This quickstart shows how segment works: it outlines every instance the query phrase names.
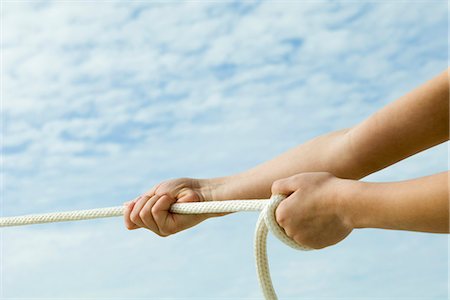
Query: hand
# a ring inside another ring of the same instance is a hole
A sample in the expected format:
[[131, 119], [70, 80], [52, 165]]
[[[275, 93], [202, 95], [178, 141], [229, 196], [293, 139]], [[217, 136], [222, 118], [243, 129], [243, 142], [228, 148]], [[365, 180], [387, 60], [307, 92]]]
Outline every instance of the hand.
[[303, 173], [279, 180], [275, 181], [272, 186], [272, 194], [283, 194], [289, 196], [280, 203], [276, 211], [276, 219], [278, 223], [285, 231], [288, 236], [292, 238], [298, 243], [316, 249], [323, 248], [337, 243], [342, 240], [350, 234], [353, 228], [348, 217], [344, 214], [341, 203], [342, 196], [351, 181], [338, 178], [329, 173], [321, 172]]
[[210, 188], [206, 181], [188, 178], [180, 178], [165, 181], [157, 185], [142, 195], [130, 202], [125, 203], [125, 212], [124, 214], [125, 226], [130, 230], [141, 228], [146, 228], [161, 236], [167, 236], [191, 227], [211, 217], [220, 216], [225, 214], [208, 214], [188, 215], [174, 214], [169, 211], [172, 204], [176, 202], [196, 202], [209, 200], [210, 196]]

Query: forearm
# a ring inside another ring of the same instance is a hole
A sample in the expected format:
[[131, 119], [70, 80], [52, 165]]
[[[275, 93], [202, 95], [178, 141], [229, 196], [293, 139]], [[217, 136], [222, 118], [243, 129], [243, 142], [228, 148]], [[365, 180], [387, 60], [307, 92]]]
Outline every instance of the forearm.
[[447, 70], [432, 79], [383, 108], [353, 128], [349, 134], [352, 156], [358, 163], [356, 169], [364, 175], [382, 169], [419, 152], [449, 140], [449, 82]]
[[282, 154], [247, 171], [230, 176], [205, 180], [208, 181], [204, 185], [211, 189], [209, 198], [215, 200], [253, 198], [268, 198], [271, 194], [271, 186], [274, 181], [283, 178], [302, 172], [327, 171], [343, 178], [359, 179], [360, 172], [355, 172], [355, 162], [350, 155], [348, 139], [347, 134], [349, 130], [345, 129], [321, 136], [317, 137]]
[[447, 71], [443, 73], [392, 103], [353, 128], [339, 131], [318, 137], [250, 170], [235, 175], [202, 181], [208, 190], [208, 198], [215, 200], [249, 198], [260, 198], [270, 196], [270, 186], [276, 180], [304, 172], [329, 172], [341, 178], [359, 179], [390, 165], [418, 152], [448, 140], [449, 125], [448, 99], [449, 95], [448, 78]]
[[449, 203], [448, 172], [438, 174], [417, 179], [399, 182], [387, 183], [372, 183], [353, 181], [347, 181], [348, 187], [341, 201], [341, 206], [350, 223], [356, 228], [376, 228], [440, 233], [449, 233]]

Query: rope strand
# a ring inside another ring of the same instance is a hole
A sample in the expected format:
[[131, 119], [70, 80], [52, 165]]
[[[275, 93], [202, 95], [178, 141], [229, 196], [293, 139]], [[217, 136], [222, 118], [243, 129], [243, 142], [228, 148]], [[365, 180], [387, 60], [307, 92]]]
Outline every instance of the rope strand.
[[[172, 205], [170, 211], [179, 214], [227, 213], [242, 211], [261, 211], [256, 226], [254, 241], [254, 250], [256, 261], [257, 272], [260, 285], [265, 298], [271, 300], [277, 298], [271, 279], [268, 263], [266, 244], [267, 242], [267, 235], [269, 230], [280, 240], [287, 245], [295, 249], [302, 250], [310, 250], [310, 248], [300, 245], [286, 235], [284, 231], [277, 223], [275, 219], [275, 212], [276, 208], [285, 197], [281, 195], [274, 195], [269, 199], [237, 200], [176, 203]], [[113, 217], [122, 216], [124, 213], [124, 206], [112, 207], [73, 211], [6, 217], [0, 218], [0, 227], [5, 227], [71, 221]]]

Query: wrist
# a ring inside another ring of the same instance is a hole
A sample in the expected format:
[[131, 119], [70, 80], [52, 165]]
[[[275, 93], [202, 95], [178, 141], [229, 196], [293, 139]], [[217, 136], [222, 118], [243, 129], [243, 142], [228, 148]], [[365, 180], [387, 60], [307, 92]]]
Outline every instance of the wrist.
[[201, 192], [204, 196], [205, 200], [214, 201], [241, 199], [255, 199], [269, 197], [270, 195], [270, 184], [265, 185], [263, 184], [255, 184], [255, 180], [251, 176], [239, 174], [208, 179], [203, 179], [199, 180], [201, 188]]
[[224, 200], [228, 199], [228, 192], [230, 184], [232, 181], [230, 175], [225, 177], [221, 177], [204, 179], [198, 179], [200, 193], [201, 193], [206, 201], [217, 201]]
[[355, 228], [363, 228], [367, 227], [368, 219], [369, 215], [364, 212], [368, 212], [364, 207], [364, 196], [368, 187], [367, 183], [355, 180], [351, 180], [344, 179], [342, 182], [340, 190], [339, 189], [338, 203], [340, 215], [343, 219], [350, 227]]

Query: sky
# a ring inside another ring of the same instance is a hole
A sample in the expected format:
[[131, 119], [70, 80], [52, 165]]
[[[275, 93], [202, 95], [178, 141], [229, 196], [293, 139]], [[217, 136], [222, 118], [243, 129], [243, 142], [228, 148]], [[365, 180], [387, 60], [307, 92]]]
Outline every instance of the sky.
[[[448, 9], [446, 1], [27, 1], [1, 1], [1, 76], [1, 141], [2, 159], [1, 212], [4, 216], [120, 205], [165, 179], [181, 177], [207, 178], [233, 174], [250, 168], [316, 136], [357, 124], [381, 108], [447, 68], [448, 42]], [[9, 228], [1, 230], [1, 299], [258, 299], [262, 297], [257, 282], [252, 245], [257, 213], [238, 213], [209, 220], [193, 228], [167, 238], [161, 238], [146, 230], [126, 231], [121, 218]], [[337, 245], [319, 251], [301, 252], [289, 248], [269, 236], [268, 249], [273, 282], [281, 299], [448, 299], [448, 238], [443, 235], [369, 229], [360, 229]], [[367, 181], [396, 181], [428, 175], [448, 169], [447, 143], [426, 151], [363, 179]]]

